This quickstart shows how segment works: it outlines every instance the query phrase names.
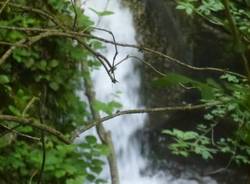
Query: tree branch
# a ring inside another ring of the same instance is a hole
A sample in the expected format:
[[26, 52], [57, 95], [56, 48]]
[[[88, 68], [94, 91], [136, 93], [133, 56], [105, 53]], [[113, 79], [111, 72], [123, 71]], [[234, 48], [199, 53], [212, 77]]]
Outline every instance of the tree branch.
[[20, 136], [33, 140], [38, 141], [40, 141], [40, 138], [31, 136], [26, 134], [21, 133], [12, 128], [10, 128], [7, 126], [1, 124], [0, 126], [1, 126], [7, 130], [8, 131], [10, 131], [7, 133], [12, 132], [13, 132]]
[[[92, 39], [95, 39], [105, 43], [111, 44], [123, 47], [128, 47], [136, 49], [140, 51], [144, 51], [164, 58], [183, 67], [196, 71], [206, 71], [222, 73], [226, 73], [234, 75], [243, 78], [248, 78], [244, 75], [241, 75], [241, 74], [230, 71], [227, 69], [223, 69], [211, 67], [196, 67], [185, 63], [179, 60], [161, 52], [148, 48], [141, 46], [139, 46], [132, 44], [121, 43], [110, 40], [109, 40], [96, 36], [82, 32], [78, 32], [67, 30], [63, 32], [59, 30], [36, 28], [22, 28], [16, 27], [0, 26], [0, 28], [7, 29], [25, 31], [36, 31], [43, 32], [47, 31], [47, 36], [42, 37], [38, 35], [38, 38], [42, 39], [42, 38], [50, 36], [58, 36], [71, 38], [77, 40], [81, 37]], [[95, 57], [99, 58], [99, 61], [103, 59], [99, 54], [94, 51], [96, 53], [91, 52]], [[112, 66], [105, 57], [105, 61], [108, 66], [109, 66], [111, 70], [107, 69], [107, 71], [112, 71]], [[1, 59], [0, 61], [0, 66], [1, 64]], [[21, 43], [17, 43], [15, 44], [19, 44]]]
[[73, 140], [79, 136], [81, 134], [89, 129], [99, 125], [104, 122], [119, 116], [124, 115], [131, 114], [150, 113], [161, 112], [180, 111], [188, 111], [201, 109], [211, 107], [219, 104], [219, 102], [215, 102], [211, 103], [208, 103], [196, 105], [191, 105], [191, 104], [183, 106], [165, 107], [152, 108], [142, 109], [134, 109], [130, 110], [118, 111], [114, 114], [100, 118], [92, 122], [86, 124], [88, 125], [81, 127], [73, 132], [71, 138]]
[[[13, 3], [9, 3], [6, 5], [14, 8], [22, 9], [22, 10], [31, 12], [41, 15], [46, 18], [50, 20], [61, 28], [62, 28], [66, 27], [63, 25], [55, 18], [47, 12], [43, 10], [34, 8], [33, 7], [25, 6]], [[4, 5], [5, 2], [0, 2], [0, 5]]]
[[20, 117], [9, 115], [0, 115], [0, 121], [10, 121], [19, 123], [23, 125], [26, 125], [31, 126], [40, 130], [42, 130], [56, 137], [63, 142], [67, 144], [71, 144], [71, 141], [66, 138], [61, 132], [53, 128], [43, 124], [39, 123], [39, 121], [35, 119], [30, 118], [26, 118]]
[[1, 14], [2, 13], [4, 9], [10, 1], [11, 0], [6, 0], [2, 5], [1, 9], [0, 10], [0, 16]]
[[[110, 171], [112, 184], [119, 184], [119, 175], [118, 171], [117, 162], [116, 156], [113, 143], [112, 140], [111, 134], [108, 130], [107, 132], [106, 130], [102, 124], [96, 124], [96, 130], [99, 137], [103, 144], [107, 145], [108, 146], [110, 150], [110, 154], [107, 156]], [[87, 67], [85, 62], [84, 64], [83, 62], [82, 69], [85, 74], [84, 78], [85, 92], [86, 95], [89, 103], [89, 105], [93, 120], [95, 120], [100, 119], [100, 115], [98, 111], [95, 109], [94, 104], [96, 101], [96, 99], [93, 85], [91, 80], [90, 73], [88, 66]]]
[[[239, 31], [236, 24], [235, 20], [230, 11], [230, 5], [229, 0], [224, 0], [222, 1], [225, 8], [225, 12], [229, 23], [230, 29], [231, 29], [234, 40], [236, 47], [241, 47], [242, 43], [242, 39]], [[245, 51], [241, 52], [241, 56], [246, 73], [248, 77], [248, 80], [250, 80], [250, 70], [249, 63], [245, 54]]]

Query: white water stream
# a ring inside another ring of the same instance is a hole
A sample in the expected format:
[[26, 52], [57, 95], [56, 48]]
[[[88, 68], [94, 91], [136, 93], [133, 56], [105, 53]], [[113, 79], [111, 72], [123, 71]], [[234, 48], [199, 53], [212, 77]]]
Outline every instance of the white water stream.
[[[121, 184], [198, 184], [197, 181], [179, 178], [175, 178], [165, 172], [160, 172], [156, 175], [152, 176], [146, 176], [141, 174], [141, 172], [148, 164], [146, 159], [140, 154], [140, 146], [136, 141], [130, 137], [135, 134], [137, 130], [142, 129], [147, 115], [125, 115], [106, 122], [104, 123], [106, 128], [112, 132], [112, 136], [118, 160], [118, 166]], [[135, 68], [134, 61], [128, 60], [119, 65], [116, 71], [116, 77], [119, 82], [115, 84], [112, 83], [105, 70], [101, 69], [94, 72], [93, 78], [97, 97], [100, 101], [108, 102], [114, 100], [118, 101], [123, 105], [123, 109], [130, 109], [139, 108], [140, 100], [140, 96], [139, 92], [140, 86], [140, 77], [138, 72]], [[136, 34], [134, 29], [132, 16], [129, 10], [121, 5], [120, 0], [88, 0], [83, 3], [86, 14], [99, 25], [97, 27], [106, 29], [112, 31], [115, 37], [117, 42], [136, 44], [136, 39], [135, 41]], [[118, 62], [128, 55], [135, 55], [143, 57], [133, 49], [119, 47], [118, 49], [119, 54], [116, 60]], [[101, 53], [111, 61], [112, 61], [115, 52], [114, 45], [107, 44], [105, 49]], [[108, 10], [114, 12], [114, 14], [109, 16], [99, 17], [92, 11], [88, 8], [92, 8], [98, 11]], [[112, 40], [112, 37], [108, 34], [101, 31], [97, 31], [93, 34]], [[214, 184], [215, 182], [207, 178], [204, 178], [204, 183]], [[109, 177], [108, 168], [105, 168], [105, 176]], [[121, 92], [117, 98], [117, 92]]]

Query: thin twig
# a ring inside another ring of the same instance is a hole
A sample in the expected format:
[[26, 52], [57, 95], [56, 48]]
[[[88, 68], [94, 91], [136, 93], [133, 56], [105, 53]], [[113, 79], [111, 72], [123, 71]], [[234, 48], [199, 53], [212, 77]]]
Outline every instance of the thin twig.
[[11, 128], [10, 129], [10, 130], [2, 132], [0, 135], [0, 137], [2, 137], [7, 134], [11, 132], [9, 131], [12, 131], [16, 129], [21, 126], [23, 125], [19, 124]]
[[[43, 130], [41, 130], [41, 134], [42, 150], [42, 161], [40, 170], [38, 178], [37, 183], [38, 184], [42, 183], [44, 170], [46, 161], [46, 152], [45, 139], [45, 135]], [[45, 113], [45, 108], [47, 93], [47, 87], [45, 86], [43, 86], [43, 90], [40, 98], [39, 115], [40, 122], [43, 126], [44, 123]]]
[[10, 128], [7, 126], [1, 124], [0, 126], [1, 126], [10, 132], [13, 132], [20, 136], [33, 140], [38, 141], [40, 141], [40, 138], [31, 136], [26, 134], [21, 133], [17, 131], [12, 128]]
[[66, 144], [71, 144], [71, 141], [70, 141], [59, 131], [53, 128], [46, 125], [42, 124], [37, 120], [32, 118], [27, 118], [15, 116], [9, 115], [0, 115], [0, 121], [6, 121], [19, 123], [19, 124], [31, 126], [40, 130], [43, 130], [48, 133], [56, 137], [60, 140]]
[[[225, 12], [229, 23], [230, 29], [231, 29], [234, 40], [236, 47], [239, 47], [242, 43], [242, 39], [239, 31], [236, 24], [235, 20], [230, 11], [230, 5], [229, 0], [224, 0], [222, 1], [225, 8]], [[241, 51], [241, 56], [246, 73], [248, 77], [248, 80], [250, 80], [250, 70], [249, 63], [244, 52]]]
[[233, 153], [233, 154], [230, 158], [226, 166], [222, 168], [217, 169], [217, 170], [206, 173], [204, 174], [207, 176], [209, 176], [217, 174], [223, 172], [228, 169], [231, 165], [233, 161], [233, 160], [235, 157], [237, 149], [237, 147], [236, 145]]
[[38, 170], [35, 170], [32, 174], [29, 180], [29, 184], [32, 184], [32, 181], [34, 177], [38, 172]]
[[[11, 55], [12, 51], [17, 47], [14, 45], [12, 46], [1, 56], [0, 61], [0, 65], [2, 65], [7, 59], [10, 55]], [[27, 39], [23, 39], [21, 40], [16, 43], [17, 44], [23, 44], [26, 40]]]
[[20, 27], [10, 26], [0, 25], [0, 29], [5, 29], [19, 31], [23, 31], [27, 32], [25, 31], [34, 32], [54, 32], [52, 31], [56, 32], [58, 32], [61, 30], [55, 29], [42, 28], [36, 27]]
[[129, 56], [129, 58], [132, 58], [137, 60], [145, 64], [154, 71], [161, 76], [165, 76], [167, 75], [163, 73], [154, 67], [153, 65], [146, 61], [141, 59], [142, 58], [140, 58], [136, 56]]
[[[122, 43], [111, 41], [113, 40], [108, 40], [100, 37], [80, 32], [67, 31], [61, 32], [60, 30], [56, 31], [55, 30], [51, 30], [49, 31], [44, 33], [44, 36], [42, 37], [38, 35], [39, 40], [40, 39], [51, 36], [57, 36], [66, 37], [74, 39], [79, 40], [79, 37], [82, 37], [94, 39], [101, 41], [105, 43], [114, 44], [118, 46], [127, 47], [133, 48], [153, 54], [157, 55], [177, 64], [186, 68], [196, 71], [206, 71], [222, 73], [226, 73], [234, 75], [242, 78], [246, 78], [246, 76], [230, 71], [227, 69], [223, 69], [211, 67], [196, 67], [185, 63], [177, 59], [158, 51], [148, 48], [131, 44]], [[97, 53], [94, 55], [103, 58], [100, 60], [105, 60], [106, 64], [111, 68], [112, 68], [112, 66], [109, 62], [104, 56], [99, 56], [101, 55]], [[39, 29], [42, 31], [46, 31], [39, 28], [35, 28], [34, 30], [38, 31]], [[92, 54], [96, 51], [92, 52], [94, 51], [91, 52]], [[0, 61], [0, 66], [1, 64], [1, 59]], [[31, 29], [29, 28], [29, 30], [33, 30]], [[33, 44], [35, 41], [34, 39]]]
[[83, 36], [87, 37], [101, 41], [105, 43], [113, 44], [117, 44], [117, 46], [128, 47], [137, 49], [140, 51], [144, 51], [153, 54], [157, 55], [166, 59], [169, 61], [179, 64], [179, 65], [192, 70], [197, 71], [206, 71], [222, 73], [226, 73], [234, 75], [242, 78], [246, 78], [246, 76], [241, 74], [230, 71], [227, 69], [223, 69], [211, 67], [197, 67], [184, 63], [177, 59], [163, 53], [146, 47], [134, 45], [133, 44], [119, 43], [120, 42], [114, 43], [113, 41], [105, 39], [102, 38], [97, 36], [89, 35], [83, 33], [79, 33], [79, 37], [81, 34], [85, 34], [81, 36]]
[[116, 70], [117, 66], [119, 65], [128, 59], [129, 59], [129, 55], [128, 55], [122, 59], [113, 66], [113, 70]]
[[106, 32], [111, 35], [111, 36], [113, 40], [115, 49], [115, 53], [113, 57], [112, 66], [111, 70], [113, 68], [114, 70], [115, 66], [114, 68], [116, 58], [118, 54], [118, 50], [115, 37], [112, 31], [110, 31], [106, 29], [94, 27], [90, 27], [96, 30], [98, 30]]
[[[25, 6], [19, 4], [13, 3], [9, 3], [6, 5], [14, 8], [16, 8], [21, 9], [25, 11], [31, 12], [41, 15], [46, 18], [47, 18], [57, 25], [61, 28], [62, 28], [66, 27], [62, 24], [55, 18], [47, 12], [43, 10], [34, 8], [33, 7]], [[4, 3], [5, 2], [0, 2], [0, 5], [3, 5]]]
[[[85, 49], [89, 51], [103, 66], [106, 71], [106, 72], [110, 78], [113, 83], [115, 83], [118, 81], [115, 78], [115, 77], [114, 73], [111, 74], [110, 70], [112, 67], [106, 57], [99, 53], [100, 52], [95, 51], [89, 46], [85, 43], [78, 39], [78, 42], [85, 47]], [[105, 65], [108, 64], [109, 66], [109, 68]]]
[[72, 28], [73, 31], [77, 30], [76, 29], [77, 20], [78, 16], [77, 11], [75, 5], [75, 0], [74, 1], [73, 3], [73, 0], [71, 0], [71, 3], [75, 14], [73, 23]]
[[28, 47], [26, 45], [22, 44], [13, 43], [4, 41], [0, 41], [0, 45], [14, 46], [19, 47]]
[[11, 0], [6, 0], [2, 5], [1, 9], [0, 10], [0, 16], [1, 14], [2, 13], [4, 9], [10, 1]]
[[28, 103], [24, 109], [22, 113], [23, 118], [34, 103], [37, 99], [38, 101], [38, 98], [36, 97], [32, 97], [30, 101]]

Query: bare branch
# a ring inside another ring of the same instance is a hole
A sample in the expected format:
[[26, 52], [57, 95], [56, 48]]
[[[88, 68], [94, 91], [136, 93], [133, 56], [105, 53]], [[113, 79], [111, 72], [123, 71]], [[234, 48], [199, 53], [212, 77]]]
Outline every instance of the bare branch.
[[131, 58], [136, 59], [136, 60], [141, 62], [148, 66], [150, 68], [155, 72], [161, 76], [163, 76], [163, 77], [167, 75], [163, 73], [154, 67], [153, 65], [146, 61], [136, 56], [129, 56], [129, 58]]
[[[166, 59], [183, 67], [196, 71], [206, 71], [222, 73], [226, 73], [234, 75], [243, 78], [248, 78], [244, 75], [241, 75], [241, 74], [230, 71], [227, 69], [223, 69], [211, 67], [196, 67], [185, 63], [177, 59], [158, 51], [148, 48], [131, 44], [122, 43], [116, 42], [109, 40], [96, 36], [82, 32], [66, 31], [62, 32], [59, 30], [48, 30], [40, 28], [21, 28], [9, 27], [5, 26], [6, 29], [10, 29], [23, 30], [43, 31], [47, 31], [47, 36], [44, 33], [44, 37], [53, 36], [57, 36], [68, 37], [74, 39], [79, 40], [79, 37], [82, 37], [94, 39], [101, 41], [105, 43], [113, 44], [118, 46], [127, 47], [133, 48], [153, 54], [157, 55]], [[104, 56], [100, 56], [100, 52], [99, 54], [94, 51], [92, 54], [97, 54], [100, 59], [101, 57], [101, 60], [104, 60], [107, 65], [112, 69], [112, 65], [109, 62]], [[39, 40], [40, 39], [44, 38], [38, 35], [38, 36]], [[1, 64], [1, 59], [0, 61], [0, 66]], [[112, 71], [108, 69], [107, 71]], [[4, 28], [4, 26], [1, 27]]]
[[115, 53], [113, 57], [112, 67], [111, 70], [114, 70], [115, 66], [114, 68], [116, 58], [118, 54], [118, 50], [116, 40], [114, 35], [113, 32], [106, 29], [94, 27], [91, 27], [91, 28], [102, 31], [106, 32], [111, 35], [113, 40], [115, 49]]
[[[115, 83], [118, 81], [115, 78], [114, 74], [112, 75], [110, 71], [112, 67], [109, 62], [107, 58], [100, 53], [96, 51], [95, 51], [89, 46], [85, 43], [83, 42], [79, 39], [78, 38], [78, 42], [85, 47], [85, 49], [89, 51], [103, 66], [110, 78], [113, 83]], [[106, 65], [107, 63], [108, 67]]]
[[88, 130], [93, 127], [97, 126], [104, 122], [119, 116], [124, 115], [131, 114], [150, 113], [161, 112], [180, 111], [188, 111], [206, 108], [214, 106], [219, 104], [219, 102], [214, 102], [212, 103], [208, 103], [196, 105], [191, 105], [191, 104], [183, 106], [164, 107], [153, 108], [141, 109], [134, 109], [130, 110], [118, 111], [114, 114], [107, 116], [89, 123], [87, 123], [87, 125], [83, 127], [81, 127], [73, 132], [71, 138], [73, 140], [77, 137], [82, 133]]

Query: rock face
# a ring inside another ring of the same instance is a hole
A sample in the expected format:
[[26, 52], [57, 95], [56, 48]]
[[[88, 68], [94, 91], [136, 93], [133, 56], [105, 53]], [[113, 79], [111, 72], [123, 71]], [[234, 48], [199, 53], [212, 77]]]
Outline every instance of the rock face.
[[[175, 2], [171, 0], [122, 0], [131, 8], [134, 13], [134, 18], [138, 34], [138, 42], [144, 46], [161, 52], [178, 59], [185, 63], [192, 65], [201, 67], [206, 66], [221, 67], [226, 66], [233, 69], [238, 68], [233, 62], [235, 56], [225, 53], [225, 41], [229, 36], [216, 30], [210, 25], [200, 20], [189, 17], [183, 12], [177, 11]], [[171, 170], [178, 173], [180, 169], [185, 171], [185, 167], [193, 168], [203, 173], [223, 167], [227, 164], [227, 158], [219, 158], [209, 165], [199, 158], [185, 159], [175, 157], [168, 152], [166, 138], [161, 135], [162, 129], [173, 127], [188, 130], [194, 128], [197, 122], [202, 121], [202, 113], [198, 111], [190, 113], [182, 113], [178, 112], [169, 114], [164, 113], [158, 114], [150, 114], [148, 118], [148, 122], [143, 134], [149, 135], [143, 138], [145, 143], [149, 142], [149, 149], [151, 150], [150, 157], [155, 157], [154, 163], [161, 158], [159, 168], [163, 162]], [[152, 86], [152, 81], [161, 76], [146, 65], [142, 65], [141, 71], [143, 86], [142, 93], [144, 96], [144, 104], [149, 107], [155, 107], [175, 105], [180, 105], [191, 102], [196, 103], [199, 97], [199, 92], [187, 90], [181, 87], [169, 87], [165, 89], [160, 89]], [[200, 73], [189, 70], [178, 65], [161, 57], [144, 52], [144, 60], [152, 65], [158, 70], [163, 73], [172, 72], [180, 72], [190, 76], [204, 78], [208, 76], [215, 76], [218, 74], [212, 73]], [[232, 184], [236, 182], [231, 178], [236, 178], [238, 183], [246, 183], [245, 177], [234, 171], [225, 172], [218, 175], [219, 183]], [[222, 125], [217, 129], [219, 134], [230, 132], [230, 127]], [[171, 164], [166, 164], [162, 161], [165, 159], [168, 163], [170, 159], [174, 162]]]

